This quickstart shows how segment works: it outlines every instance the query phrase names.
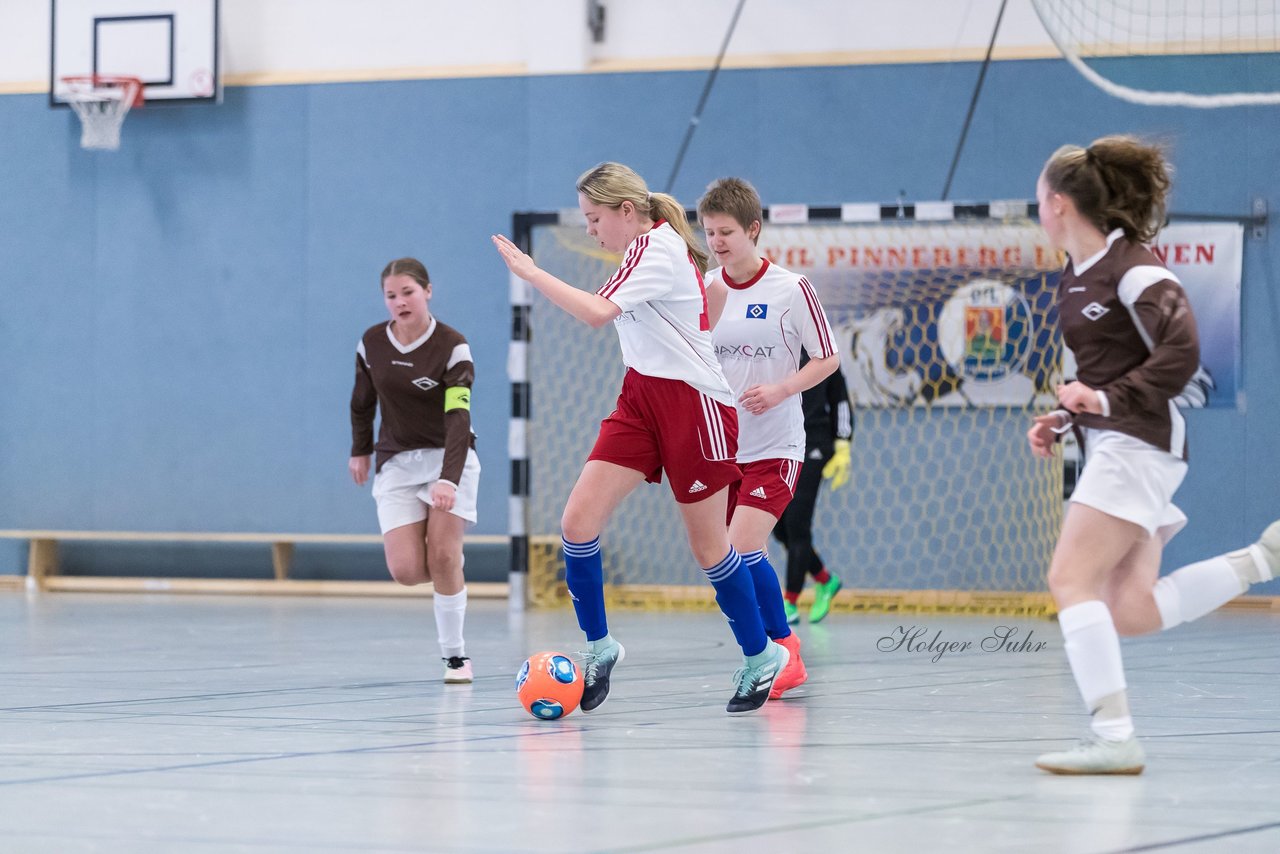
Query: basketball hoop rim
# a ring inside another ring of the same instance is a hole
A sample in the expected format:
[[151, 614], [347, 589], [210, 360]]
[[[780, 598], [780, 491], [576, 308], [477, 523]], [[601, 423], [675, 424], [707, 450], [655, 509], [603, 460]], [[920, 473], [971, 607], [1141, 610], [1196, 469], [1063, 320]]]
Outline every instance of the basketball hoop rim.
[[140, 78], [129, 75], [77, 74], [75, 75], [64, 75], [60, 79], [63, 83], [72, 88], [71, 95], [77, 94], [76, 85], [86, 86], [90, 89], [95, 90], [105, 87], [117, 87], [127, 91], [132, 87], [133, 94], [130, 106], [134, 108], [142, 107], [145, 100], [145, 85]]

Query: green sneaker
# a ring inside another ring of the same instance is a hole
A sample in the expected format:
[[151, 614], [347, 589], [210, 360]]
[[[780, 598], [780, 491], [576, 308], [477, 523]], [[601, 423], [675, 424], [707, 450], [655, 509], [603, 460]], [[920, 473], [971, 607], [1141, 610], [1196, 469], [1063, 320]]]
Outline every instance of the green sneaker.
[[817, 623], [823, 620], [829, 613], [832, 601], [837, 593], [842, 587], [842, 581], [836, 574], [831, 574], [828, 582], [815, 584], [815, 590], [814, 600], [809, 613], [809, 623]]
[[1092, 735], [1069, 750], [1041, 755], [1034, 764], [1039, 768], [1055, 774], [1068, 775], [1138, 775], [1143, 771], [1145, 760], [1144, 752], [1136, 737], [1132, 736], [1123, 741], [1108, 741]]
[[784, 600], [784, 609], [788, 625], [794, 625], [798, 624], [800, 620], [799, 613], [797, 606], [789, 601]]

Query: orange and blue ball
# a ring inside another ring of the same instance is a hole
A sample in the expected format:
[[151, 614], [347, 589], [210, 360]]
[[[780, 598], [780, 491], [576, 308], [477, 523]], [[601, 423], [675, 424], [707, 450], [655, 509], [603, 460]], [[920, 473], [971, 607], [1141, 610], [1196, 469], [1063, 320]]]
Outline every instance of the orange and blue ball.
[[516, 691], [522, 705], [534, 717], [544, 720], [554, 720], [570, 714], [578, 707], [583, 691], [583, 680], [581, 670], [569, 656], [558, 652], [541, 652], [532, 656], [525, 661], [516, 677]]

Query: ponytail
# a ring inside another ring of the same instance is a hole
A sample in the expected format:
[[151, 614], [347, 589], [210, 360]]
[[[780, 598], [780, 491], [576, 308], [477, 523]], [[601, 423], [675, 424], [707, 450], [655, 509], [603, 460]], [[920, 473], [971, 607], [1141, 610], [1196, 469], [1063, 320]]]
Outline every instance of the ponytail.
[[1118, 227], [1124, 229], [1126, 236], [1143, 243], [1151, 242], [1165, 222], [1168, 196], [1171, 185], [1171, 169], [1160, 147], [1144, 144], [1131, 137], [1107, 137], [1094, 142], [1088, 149], [1089, 159], [1095, 163], [1108, 197], [1101, 214], [1109, 230]]
[[1058, 149], [1045, 165], [1044, 176], [1050, 189], [1070, 197], [1081, 215], [1105, 234], [1119, 227], [1128, 239], [1143, 243], [1151, 242], [1165, 222], [1172, 169], [1161, 148], [1130, 136], [1110, 136], [1096, 140], [1087, 148], [1071, 145]]
[[685, 241], [689, 252], [700, 273], [705, 273], [708, 266], [709, 256], [696, 241], [692, 228], [688, 221], [684, 207], [671, 195], [663, 193], [649, 193], [649, 216], [654, 220], [665, 219]]

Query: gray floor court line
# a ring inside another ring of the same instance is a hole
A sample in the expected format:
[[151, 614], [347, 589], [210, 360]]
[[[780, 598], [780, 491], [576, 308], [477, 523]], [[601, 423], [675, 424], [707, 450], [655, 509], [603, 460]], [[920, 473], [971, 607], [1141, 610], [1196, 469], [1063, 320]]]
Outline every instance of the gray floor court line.
[[[1212, 834], [1207, 834], [1128, 848], [1119, 850], [1114, 854], [1134, 854], [1138, 852], [1164, 850], [1204, 842], [1215, 841], [1270, 830], [1280, 830], [1280, 821], [1255, 826], [1239, 828]], [[1280, 846], [1280, 839], [1273, 846], [1272, 850]]]
[[[471, 602], [466, 634], [479, 679], [471, 686], [442, 686], [429, 601], [14, 593], [0, 596], [6, 654], [0, 672], [0, 839], [15, 852], [331, 851], [589, 852], [911, 851], [1116, 853], [1133, 850], [1274, 852], [1280, 820], [1280, 651], [1273, 642], [1280, 618], [1249, 612], [1222, 613], [1164, 635], [1123, 641], [1134, 714], [1148, 751], [1148, 773], [1126, 780], [1050, 777], [1031, 767], [1036, 754], [1076, 739], [1087, 725], [1053, 623], [984, 616], [834, 614], [820, 626], [798, 626], [812, 679], [786, 699], [741, 720], [723, 714], [737, 657], [722, 617], [704, 613], [617, 613], [610, 626], [629, 648], [608, 704], [596, 714], [543, 723], [524, 714], [514, 698], [514, 673], [527, 654], [544, 649], [576, 650], [583, 646], [570, 612], [509, 613], [504, 602]], [[876, 641], [905, 623], [976, 642], [999, 624], [1012, 624], [1048, 643], [1041, 652], [1007, 656], [970, 651], [930, 661], [927, 653], [878, 651]]]

